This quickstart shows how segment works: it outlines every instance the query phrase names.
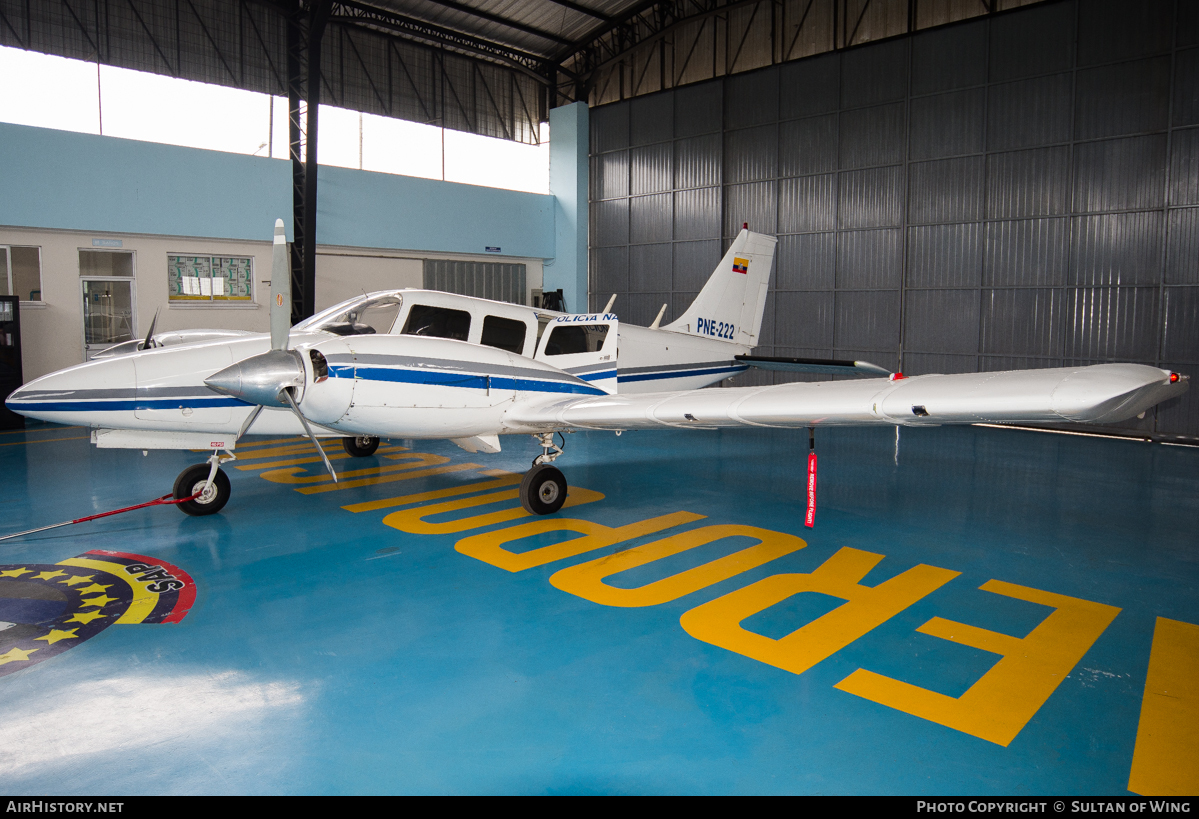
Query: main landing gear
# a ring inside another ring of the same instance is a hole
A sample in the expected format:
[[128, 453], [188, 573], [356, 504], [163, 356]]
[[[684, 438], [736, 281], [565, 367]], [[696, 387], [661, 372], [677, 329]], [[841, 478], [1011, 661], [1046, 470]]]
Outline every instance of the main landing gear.
[[352, 457], [366, 457], [375, 453], [380, 444], [380, 438], [371, 436], [358, 436], [356, 437], [348, 437], [342, 438], [342, 445], [347, 454]]
[[[520, 487], [520, 497], [523, 508], [532, 514], [541, 515], [551, 514], [560, 510], [567, 498], [568, 486], [565, 477], [552, 463], [563, 452], [563, 447], [554, 444], [554, 433], [542, 433], [533, 436], [543, 448], [543, 453], [534, 459], [532, 468], [525, 474]], [[566, 439], [562, 438], [563, 446]]]
[[175, 505], [183, 512], [192, 516], [203, 516], [219, 512], [228, 502], [231, 492], [230, 482], [227, 476], [220, 468], [221, 459], [215, 450], [208, 463], [192, 465], [182, 471], [176, 480], [173, 489], [173, 495], [175, 499], [191, 498]]

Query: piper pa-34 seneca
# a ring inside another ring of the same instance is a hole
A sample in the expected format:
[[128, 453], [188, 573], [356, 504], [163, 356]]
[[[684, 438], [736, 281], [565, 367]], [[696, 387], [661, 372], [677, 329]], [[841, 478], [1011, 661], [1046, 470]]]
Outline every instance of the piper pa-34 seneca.
[[[290, 282], [282, 221], [275, 223], [270, 334], [189, 333], [148, 337], [132, 351], [92, 361], [36, 379], [6, 398], [15, 413], [49, 422], [89, 426], [98, 448], [212, 449], [208, 463], [190, 467], [177, 478], [173, 493], [183, 511], [197, 516], [219, 511], [229, 498], [230, 484], [218, 464], [244, 434], [308, 434], [335, 481], [337, 477], [317, 437], [340, 436], [350, 456], [371, 455], [381, 438], [450, 439], [469, 452], [499, 452], [501, 434], [533, 434], [543, 449], [520, 486], [522, 505], [533, 514], [554, 513], [565, 502], [568, 483], [552, 462], [562, 453], [554, 434], [576, 430], [629, 430], [667, 427], [709, 430], [737, 426], [798, 428], [828, 425], [921, 425], [1034, 422], [1114, 422], [1129, 418], [1186, 390], [1187, 377], [1150, 366], [1118, 363], [1053, 369], [905, 377], [864, 362], [751, 357], [762, 322], [776, 239], [743, 228], [687, 312], [666, 326], [623, 326], [609, 313], [573, 315], [433, 291], [411, 290], [377, 292], [339, 304], [290, 327]], [[751, 367], [867, 376], [857, 379], [701, 390]]]

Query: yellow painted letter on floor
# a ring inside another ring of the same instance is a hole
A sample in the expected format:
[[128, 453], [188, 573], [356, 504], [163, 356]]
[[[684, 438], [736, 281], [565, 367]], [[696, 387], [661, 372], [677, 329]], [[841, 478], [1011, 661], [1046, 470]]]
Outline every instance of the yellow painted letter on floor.
[[[585, 520], [560, 518], [546, 518], [465, 538], [457, 542], [455, 548], [459, 552], [512, 572], [539, 566], [704, 518], [704, 516], [682, 511], [618, 527], [611, 527]], [[503, 545], [534, 535], [559, 531], [581, 533], [582, 537], [520, 553], [509, 552]]]
[[[442, 502], [391, 513], [383, 518], [383, 523], [398, 530], [414, 534], [438, 534], [455, 533], [530, 516], [518, 502], [514, 507], [493, 512], [444, 522], [433, 523], [425, 521], [426, 517], [507, 500], [516, 500], [519, 496], [519, 490], [513, 489], [458, 500]], [[580, 487], [571, 487], [564, 508], [602, 500], [604, 494]]]
[[862, 669], [856, 671], [837, 684], [837, 688], [1006, 747], [1024, 727], [1118, 614], [1120, 608], [990, 579], [979, 589], [1051, 607], [1056, 609], [1023, 639], [937, 617], [918, 627], [918, 632], [1002, 655], [1000, 660], [957, 699]]
[[1199, 792], [1199, 626], [1159, 617], [1156, 622], [1128, 788], [1132, 792], [1147, 796], [1192, 796]]
[[[341, 471], [338, 478], [349, 478], [415, 469], [422, 466], [448, 463], [450, 459], [445, 456], [427, 453], [407, 453], [391, 457], [395, 459], [404, 459], [412, 462], [393, 465], [374, 466], [362, 469]], [[318, 459], [311, 459], [311, 463], [322, 464], [312, 470], [313, 474], [303, 474], [309, 472], [308, 468], [295, 466], [265, 471], [259, 477], [272, 482], [284, 484], [309, 484], [333, 480], [324, 470], [323, 463]]]
[[[885, 556], [847, 547], [841, 549], [810, 574], [782, 574], [769, 577], [688, 611], [680, 618], [681, 625], [693, 637], [798, 674], [802, 673], [864, 635], [957, 576], [959, 572], [921, 564], [874, 587], [860, 585], [860, 581]], [[846, 603], [777, 641], [744, 629], [739, 625], [743, 620], [801, 592], [816, 592], [843, 599]]]
[[[806, 542], [796, 536], [745, 525], [713, 525], [685, 532], [561, 570], [550, 577], [550, 583], [560, 589], [603, 605], [626, 607], [651, 606], [674, 600], [762, 565], [774, 559], [806, 547]], [[620, 572], [643, 565], [725, 538], [737, 536], [755, 538], [759, 543], [734, 553], [635, 589], [623, 589], [604, 584], [603, 579]]]

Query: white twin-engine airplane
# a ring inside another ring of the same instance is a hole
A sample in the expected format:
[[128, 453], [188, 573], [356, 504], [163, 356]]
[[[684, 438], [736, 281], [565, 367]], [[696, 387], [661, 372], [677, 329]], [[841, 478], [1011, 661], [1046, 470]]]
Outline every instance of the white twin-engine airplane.
[[[563, 452], [554, 442], [555, 433], [582, 429], [616, 431], [668, 427], [706, 430], [739, 426], [796, 428], [829, 425], [931, 425], [985, 422], [1112, 422], [1127, 419], [1187, 389], [1187, 377], [1145, 365], [1112, 364], [1036, 370], [905, 377], [864, 362], [751, 357], [761, 326], [776, 238], [742, 230], [688, 311], [665, 327], [620, 325], [610, 313], [573, 315], [427, 290], [384, 291], [343, 302], [289, 328], [290, 281], [281, 219], [274, 236], [270, 335], [198, 331], [154, 337], [154, 328], [131, 352], [104, 357], [36, 379], [6, 398], [11, 411], [48, 422], [89, 426], [98, 448], [214, 450], [207, 463], [190, 467], [177, 478], [173, 493], [183, 511], [196, 516], [216, 512], [229, 500], [230, 484], [218, 464], [244, 434], [308, 434], [334, 478], [338, 477], [316, 438], [338, 435], [350, 456], [370, 456], [381, 438], [450, 439], [469, 452], [499, 452], [499, 434], [533, 434], [543, 449], [521, 484], [521, 503], [533, 514], [554, 513], [565, 502], [568, 483], [552, 462]], [[874, 376], [851, 380], [700, 390], [751, 367]]]

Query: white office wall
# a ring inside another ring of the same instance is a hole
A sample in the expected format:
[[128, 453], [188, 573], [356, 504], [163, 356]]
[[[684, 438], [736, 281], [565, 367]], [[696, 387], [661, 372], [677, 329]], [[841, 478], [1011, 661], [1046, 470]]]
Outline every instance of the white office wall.
[[[93, 246], [93, 240], [121, 240], [120, 250], [134, 253], [136, 316], [134, 332], [144, 335], [158, 309], [158, 330], [214, 328], [268, 332], [271, 243], [150, 235], [98, 233], [0, 226], [0, 245], [24, 245], [41, 247], [42, 302], [21, 305], [22, 364], [24, 381], [84, 361], [79, 250], [110, 250]], [[356, 248], [318, 247], [316, 301], [317, 310], [362, 293], [377, 290], [422, 286], [424, 257], [526, 263], [528, 288], [541, 288], [543, 262], [538, 259]], [[255, 304], [251, 305], [170, 305], [167, 295], [167, 254], [250, 256], [254, 259]]]

